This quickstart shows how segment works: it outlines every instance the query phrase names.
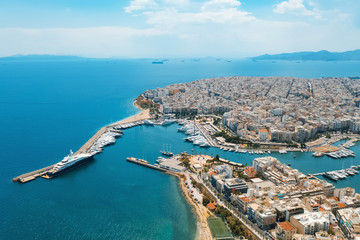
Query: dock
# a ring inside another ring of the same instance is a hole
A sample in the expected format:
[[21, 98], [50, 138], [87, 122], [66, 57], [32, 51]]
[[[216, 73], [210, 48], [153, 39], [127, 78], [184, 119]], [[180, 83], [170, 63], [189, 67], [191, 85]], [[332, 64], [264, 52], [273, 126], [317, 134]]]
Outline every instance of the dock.
[[107, 132], [108, 128], [107, 126], [102, 128], [97, 132], [76, 152], [73, 154], [75, 155], [83, 153], [87, 153], [88, 151], [99, 138], [106, 132]]
[[354, 170], [359, 169], [360, 167], [360, 165], [356, 165], [358, 166], [352, 166], [349, 168], [337, 170], [331, 170], [326, 172], [314, 173], [308, 173], [309, 176], [313, 177], [317, 176], [321, 176], [328, 172], [339, 172], [353, 169]]
[[[149, 112], [149, 108], [133, 116], [110, 125], [103, 127], [92, 136], [79, 150], [74, 153], [74, 155], [82, 154], [83, 153], [88, 153], [90, 149], [98, 140], [105, 133], [109, 131], [115, 127], [116, 128], [121, 128], [122, 125], [128, 125], [125, 128], [138, 125], [144, 120], [150, 118]], [[55, 164], [35, 171], [23, 174], [12, 179], [13, 182], [17, 182], [24, 183], [34, 180], [38, 177], [42, 175], [55, 166]]]
[[153, 165], [144, 160], [133, 158], [127, 158], [126, 161], [140, 165], [153, 169], [164, 172], [167, 172], [167, 170], [163, 168]]
[[54, 167], [55, 163], [54, 165], [49, 166], [38, 170], [21, 175], [12, 179], [13, 182], [17, 182], [24, 183], [34, 180], [38, 177], [45, 173], [49, 170]]

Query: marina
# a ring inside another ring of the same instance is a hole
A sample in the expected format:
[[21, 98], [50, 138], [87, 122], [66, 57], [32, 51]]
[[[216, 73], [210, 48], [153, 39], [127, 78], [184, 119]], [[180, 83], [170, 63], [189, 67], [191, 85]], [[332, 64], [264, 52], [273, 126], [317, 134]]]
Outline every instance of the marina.
[[337, 159], [339, 158], [354, 157], [355, 157], [355, 153], [352, 151], [348, 149], [342, 148], [344, 149], [341, 149], [337, 151], [326, 153], [327, 156]]
[[310, 174], [308, 175], [317, 176], [322, 176], [333, 181], [335, 181], [345, 179], [349, 176], [353, 176], [360, 173], [356, 170], [360, 168], [360, 165], [356, 165], [358, 166], [352, 166], [349, 168], [338, 170], [331, 171], [318, 173]]
[[110, 125], [103, 127], [92, 136], [77, 152], [73, 153], [70, 150], [70, 154], [58, 163], [38, 170], [23, 174], [12, 179], [13, 182], [17, 182], [24, 183], [34, 180], [38, 177], [42, 177], [46, 179], [52, 178], [64, 171], [79, 165], [85, 162], [85, 160], [92, 158], [95, 155], [103, 151], [104, 147], [115, 143], [116, 139], [124, 134], [121, 130], [145, 124], [144, 123], [144, 120], [150, 118], [149, 114], [149, 110], [144, 110], [138, 114], [126, 119]]

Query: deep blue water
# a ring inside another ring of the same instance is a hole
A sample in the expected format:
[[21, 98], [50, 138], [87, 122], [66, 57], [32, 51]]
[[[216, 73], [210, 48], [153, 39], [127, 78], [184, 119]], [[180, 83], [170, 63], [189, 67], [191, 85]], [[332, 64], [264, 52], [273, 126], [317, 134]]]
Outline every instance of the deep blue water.
[[[230, 62], [203, 59], [199, 61], [185, 60], [172, 60], [161, 65], [151, 64], [151, 60], [90, 60], [39, 62], [24, 61], [10, 62], [0, 61], [0, 124], [1, 128], [0, 151], [0, 239], [143, 239], [145, 235], [147, 239], [191, 239], [196, 235], [195, 216], [180, 192], [176, 178], [125, 162], [127, 156], [143, 157], [153, 162], [158, 155], [163, 143], [171, 143], [173, 152], [189, 151], [213, 153], [234, 161], [250, 163], [256, 155], [239, 154], [222, 151], [218, 149], [199, 149], [183, 141], [183, 134], [176, 132], [176, 125], [165, 127], [138, 127], [126, 130], [124, 136], [101, 154], [96, 156], [94, 161], [82, 167], [49, 181], [41, 179], [25, 184], [11, 183], [11, 177], [52, 164], [62, 159], [70, 149], [76, 150], [90, 138], [99, 128], [114, 121], [122, 119], [137, 112], [132, 103], [134, 98], [147, 89], [162, 87], [175, 82], [186, 82], [202, 78], [239, 75], [250, 76], [284, 76], [307, 77], [346, 76], [360, 75], [360, 62], [254, 62], [247, 60], [237, 60]], [[283, 161], [292, 163], [293, 167], [305, 172], [317, 172], [323, 169], [336, 169], [341, 167], [343, 160], [334, 160], [326, 157], [315, 159], [308, 153], [299, 153], [295, 159], [290, 155], [274, 155]], [[338, 181], [337, 186], [351, 185], [359, 190], [359, 176], [342, 181]], [[360, 148], [357, 144], [353, 149], [360, 155]], [[352, 164], [360, 164], [355, 157]], [[346, 159], [344, 165], [349, 164], [350, 159]]]

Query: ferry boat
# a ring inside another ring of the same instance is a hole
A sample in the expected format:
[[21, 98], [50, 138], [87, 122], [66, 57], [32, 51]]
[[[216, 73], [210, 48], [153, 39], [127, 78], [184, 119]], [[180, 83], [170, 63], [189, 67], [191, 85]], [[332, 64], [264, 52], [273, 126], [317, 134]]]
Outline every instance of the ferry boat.
[[51, 169], [45, 173], [42, 177], [49, 179], [54, 177], [65, 171], [70, 170], [70, 169], [85, 163], [86, 162], [92, 159], [93, 159], [93, 157], [97, 152], [81, 154], [74, 155], [72, 151], [73, 150], [70, 150], [70, 154], [68, 155]]

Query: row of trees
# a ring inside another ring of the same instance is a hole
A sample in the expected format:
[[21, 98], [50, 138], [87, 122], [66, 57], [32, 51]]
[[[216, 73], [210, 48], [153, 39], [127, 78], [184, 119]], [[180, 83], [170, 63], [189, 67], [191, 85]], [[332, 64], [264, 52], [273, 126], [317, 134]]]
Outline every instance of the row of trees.
[[224, 219], [225, 219], [232, 233], [237, 236], [243, 236], [247, 239], [252, 240], [258, 239], [240, 222], [240, 220], [232, 215], [230, 211], [225, 208], [221, 206], [217, 206], [216, 211], [215, 209], [215, 214], [219, 215]]
[[225, 208], [221, 206], [217, 206], [216, 211], [215, 209], [215, 214], [221, 215], [222, 218], [225, 219], [232, 233], [236, 235], [236, 236], [240, 236], [244, 235], [244, 227], [243, 225], [237, 217], [232, 216], [231, 212]]
[[253, 144], [250, 140], [244, 139], [239, 136], [231, 136], [228, 134], [223, 130], [220, 132], [218, 132], [213, 135], [214, 139], [216, 137], [221, 137], [225, 138], [225, 141], [229, 143], [240, 144], [247, 144], [252, 146]]

